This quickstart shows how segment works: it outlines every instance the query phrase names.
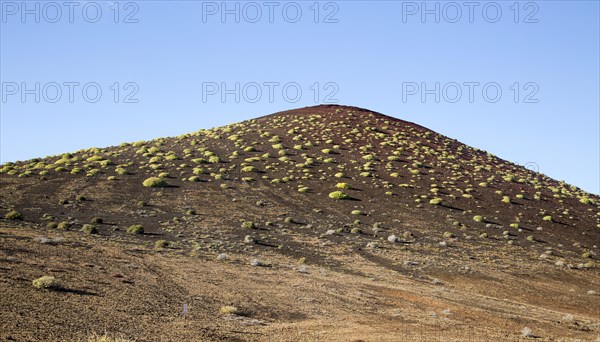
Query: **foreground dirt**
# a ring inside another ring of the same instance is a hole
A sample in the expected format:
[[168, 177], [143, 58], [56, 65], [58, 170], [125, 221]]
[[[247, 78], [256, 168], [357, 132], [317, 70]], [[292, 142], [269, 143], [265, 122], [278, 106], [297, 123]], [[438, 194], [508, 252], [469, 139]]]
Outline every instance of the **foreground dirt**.
[[[344, 270], [300, 263], [296, 259], [264, 250], [249, 251], [244, 254], [228, 254], [228, 260], [217, 260], [217, 254], [191, 252], [183, 248], [156, 249], [145, 245], [114, 241], [102, 236], [88, 236], [72, 232], [42, 231], [0, 223], [0, 338], [4, 341], [58, 341], [83, 339], [95, 333], [141, 341], [509, 341], [527, 340], [548, 341], [596, 341], [600, 334], [600, 312], [599, 308], [600, 276], [597, 271], [562, 268], [544, 262], [521, 264], [519, 260], [505, 259], [500, 267], [484, 260], [466, 261], [463, 266], [427, 268], [428, 274], [420, 274], [402, 258], [396, 265], [380, 263], [370, 253], [331, 253], [332, 247], [323, 247], [323, 256], [346, 266]], [[43, 275], [51, 275], [62, 281], [61, 291], [38, 290], [30, 282]], [[231, 304], [239, 309], [238, 315], [221, 315], [220, 307]], [[531, 328], [532, 336], [523, 338], [522, 329]], [[264, 266], [251, 266], [251, 259], [258, 259]], [[183, 313], [183, 304], [188, 304], [187, 314]]]

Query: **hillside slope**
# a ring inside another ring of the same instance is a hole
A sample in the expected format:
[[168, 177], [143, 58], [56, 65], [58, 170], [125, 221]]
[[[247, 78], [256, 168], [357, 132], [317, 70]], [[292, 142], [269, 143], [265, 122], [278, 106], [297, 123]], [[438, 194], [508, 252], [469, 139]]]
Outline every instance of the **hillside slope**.
[[[114, 330], [109, 321], [100, 329], [91, 322], [79, 322], [73, 336], [85, 336], [91, 332], [119, 332], [128, 338], [178, 340], [192, 331], [172, 312], [162, 311], [201, 296], [211, 304], [189, 323], [205, 333], [203, 339], [267, 340], [282, 332], [290, 340], [322, 330], [325, 340], [413, 338], [442, 331], [459, 340], [469, 336], [483, 340], [490, 334], [504, 339], [518, 339], [521, 324], [537, 325], [542, 338], [575, 337], [592, 340], [600, 331], [600, 313], [596, 304], [600, 281], [597, 262], [600, 239], [600, 198], [416, 125], [357, 107], [317, 106], [277, 113], [236, 124], [168, 138], [97, 148], [0, 166], [0, 214], [4, 215], [0, 232], [3, 293], [0, 330], [12, 337], [28, 340], [34, 330], [43, 336], [66, 336], [58, 318], [32, 319], [31, 312], [44, 316], [57, 309], [79, 318], [131, 320], [133, 312], [157, 305], [145, 315], [141, 326], [130, 323]], [[71, 292], [41, 292], [30, 285], [32, 279], [48, 273], [71, 281]], [[148, 296], [146, 305], [132, 303], [116, 313], [112, 308], [124, 299], [110, 274], [139, 279], [126, 284], [129, 296]], [[63, 303], [32, 307], [17, 320], [5, 320], [19, 310], [15, 300], [57, 300], [61, 295]], [[218, 316], [218, 306], [232, 300], [249, 309], [245, 316]], [[253, 334], [226, 333], [228, 325], [252, 318], [264, 324], [251, 324]], [[184, 279], [199, 268], [223, 292]], [[106, 309], [104, 316], [72, 307], [82, 303]], [[117, 260], [132, 260], [142, 268], [124, 268]], [[389, 330], [399, 322], [413, 327], [409, 331]], [[342, 318], [347, 324], [339, 331], [332, 329]], [[168, 327], [158, 323], [163, 315], [169, 317]], [[256, 258], [264, 267], [248, 266]], [[81, 286], [94, 295], [82, 295]], [[280, 295], [281, 303], [268, 302]], [[321, 340], [318, 334], [306, 339]]]

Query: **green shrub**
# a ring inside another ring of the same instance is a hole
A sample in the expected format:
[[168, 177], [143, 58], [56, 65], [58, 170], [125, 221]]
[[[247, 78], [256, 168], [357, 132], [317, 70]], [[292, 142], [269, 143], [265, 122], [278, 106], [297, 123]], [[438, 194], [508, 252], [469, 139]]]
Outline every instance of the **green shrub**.
[[595, 202], [590, 198], [585, 196], [579, 199], [580, 204], [581, 203], [586, 204], [595, 204]]
[[360, 210], [354, 210], [350, 213], [353, 215], [361, 215], [364, 213]]
[[23, 215], [20, 213], [14, 210], [11, 210], [4, 215], [4, 218], [12, 220], [21, 220], [23, 219]]
[[58, 224], [55, 222], [48, 222], [46, 226], [46, 227], [50, 229], [54, 229], [58, 227]]
[[101, 224], [103, 223], [103, 219], [99, 217], [94, 217], [91, 219], [91, 223], [94, 224]]
[[479, 215], [477, 215], [473, 217], [473, 220], [477, 222], [481, 222], [483, 221], [483, 217]]
[[100, 162], [100, 164], [102, 167], [106, 167], [114, 164], [113, 163], [111, 160], [104, 160]]
[[239, 311], [237, 307], [233, 306], [222, 306], [220, 309], [220, 313], [223, 315], [234, 315], [238, 313]]
[[434, 198], [430, 200], [429, 203], [434, 205], [438, 205], [442, 203], [442, 199], [440, 198]]
[[97, 229], [94, 225], [90, 224], [84, 224], [81, 229], [81, 231], [89, 235], [94, 234], [98, 234], [98, 230]]
[[257, 168], [253, 166], [246, 166], [242, 168], [242, 171], [245, 172], [257, 172]]
[[101, 156], [93, 156], [88, 158], [85, 160], [89, 162], [102, 161], [104, 158]]
[[244, 221], [243, 223], [242, 221], [241, 227], [247, 229], [253, 229], [257, 228], [255, 223], [254, 223], [250, 221]]
[[508, 196], [503, 196], [502, 202], [510, 204], [511, 202], [511, 198]]
[[504, 180], [508, 182], [513, 182], [515, 181], [515, 177], [511, 175], [507, 175], [503, 177]]
[[157, 249], [168, 247], [169, 243], [165, 240], [157, 240], [154, 245]]
[[125, 168], [119, 167], [115, 169], [115, 172], [119, 175], [125, 175], [129, 173]]
[[335, 187], [339, 189], [350, 189], [351, 186], [347, 183], [343, 183], [344, 182], [340, 183], [337, 183]]
[[40, 289], [59, 289], [61, 286], [59, 282], [55, 277], [51, 276], [43, 276], [41, 277], [36, 279], [32, 281], [32, 285], [37, 288]]
[[143, 186], [148, 187], [164, 187], [168, 186], [168, 184], [163, 178], [157, 177], [150, 177], [143, 181]]
[[142, 234], [144, 233], [144, 229], [142, 225], [136, 224], [134, 225], [132, 225], [127, 228], [127, 233], [132, 234]]
[[328, 194], [329, 198], [341, 200], [349, 199], [351, 197], [341, 191], [335, 191]]
[[71, 224], [69, 222], [63, 221], [59, 223], [57, 227], [59, 229], [67, 229], [71, 227]]
[[548, 215], [543, 217], [543, 221], [553, 222], [551, 221], [553, 221], [552, 216]]

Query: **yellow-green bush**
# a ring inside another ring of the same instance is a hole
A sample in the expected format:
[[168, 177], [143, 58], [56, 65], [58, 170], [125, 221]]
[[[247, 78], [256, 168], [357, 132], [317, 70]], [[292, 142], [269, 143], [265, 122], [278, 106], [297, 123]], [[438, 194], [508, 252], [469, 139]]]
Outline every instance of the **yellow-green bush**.
[[148, 187], [164, 187], [168, 186], [168, 184], [163, 178], [157, 177], [150, 177], [143, 181], [143, 186]]

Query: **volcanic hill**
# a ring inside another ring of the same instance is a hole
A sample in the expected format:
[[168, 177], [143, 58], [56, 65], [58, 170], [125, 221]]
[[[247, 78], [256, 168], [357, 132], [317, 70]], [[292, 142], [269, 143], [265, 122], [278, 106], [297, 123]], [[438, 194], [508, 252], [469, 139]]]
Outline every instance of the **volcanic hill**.
[[[171, 137], [98, 148], [0, 165], [0, 339], [12, 341], [65, 340], [99, 341], [101, 336], [143, 341], [431, 341], [597, 340], [600, 334], [600, 269], [598, 264], [600, 239], [600, 197], [408, 122], [356, 107], [324, 105], [281, 112], [231, 125]], [[52, 286], [37, 288], [31, 282], [43, 276], [54, 277]]]

